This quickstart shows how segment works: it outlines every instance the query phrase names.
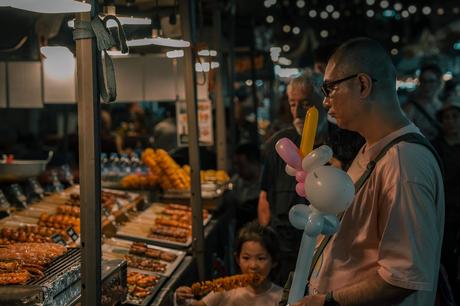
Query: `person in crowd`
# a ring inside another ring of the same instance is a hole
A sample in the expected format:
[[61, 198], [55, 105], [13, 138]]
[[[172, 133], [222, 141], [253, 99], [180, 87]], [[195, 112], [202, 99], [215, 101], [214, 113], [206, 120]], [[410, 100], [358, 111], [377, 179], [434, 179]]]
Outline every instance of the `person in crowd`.
[[165, 117], [159, 122], [155, 126], [153, 130], [154, 144], [154, 148], [161, 148], [166, 151], [170, 152], [178, 147], [177, 134], [177, 128], [175, 112], [175, 104], [165, 106]]
[[[308, 305], [399, 305], [434, 306], [444, 224], [444, 194], [441, 170], [429, 144], [415, 125], [408, 120], [401, 109], [396, 92], [396, 72], [389, 55], [378, 42], [368, 38], [355, 38], [344, 43], [335, 52], [328, 63], [322, 88], [325, 95], [324, 105], [329, 109], [328, 113], [335, 118], [339, 127], [358, 132], [365, 138], [366, 143], [359, 152], [348, 171], [351, 178], [356, 183], [371, 163], [387, 145], [392, 145], [376, 163], [374, 170], [356, 194], [350, 206], [341, 217], [340, 229], [323, 247], [314, 266], [308, 285], [310, 294], [291, 306]], [[397, 137], [414, 132], [422, 144], [407, 141], [392, 143]]]
[[304, 73], [292, 79], [287, 88], [287, 93], [290, 111], [293, 119], [293, 126], [280, 131], [272, 136], [264, 145], [264, 156], [265, 160], [263, 169], [261, 187], [258, 206], [258, 220], [261, 225], [271, 225], [280, 237], [280, 250], [282, 255], [280, 262], [280, 272], [273, 281], [278, 284], [284, 284], [290, 271], [294, 270], [302, 233], [291, 225], [288, 218], [289, 210], [293, 205], [306, 202], [305, 198], [299, 197], [295, 191], [296, 182], [294, 177], [287, 175], [285, 171], [285, 163], [278, 155], [275, 150], [275, 145], [278, 140], [285, 137], [290, 139], [299, 147], [305, 114], [305, 109], [312, 105], [316, 106], [319, 112], [319, 120], [316, 138], [316, 144], [323, 144], [326, 136], [327, 128], [326, 112], [321, 103], [322, 99], [321, 95], [314, 85], [311, 78], [312, 70], [306, 70]]
[[236, 261], [242, 273], [248, 274], [254, 273], [261, 277], [261, 281], [256, 284], [251, 284], [245, 287], [219, 292], [211, 292], [199, 301], [195, 300], [190, 287], [179, 287], [175, 292], [176, 301], [178, 305], [211, 306], [236, 306], [247, 305], [256, 306], [277, 305], [282, 295], [282, 288], [271, 282], [270, 277], [277, 265], [279, 259], [278, 240], [276, 233], [270, 228], [259, 225], [257, 222], [251, 222], [241, 229], [236, 241], [235, 254]]
[[234, 153], [233, 162], [235, 174], [232, 178], [233, 188], [230, 194], [231, 194], [232, 201], [235, 205], [236, 228], [237, 230], [247, 223], [256, 219], [257, 219], [257, 208], [260, 188], [261, 168], [260, 151], [257, 145], [250, 143], [238, 145]]
[[460, 96], [451, 96], [446, 102], [437, 115], [442, 127], [442, 131], [438, 138], [433, 141], [433, 144], [440, 156], [444, 164], [444, 177], [446, 214], [442, 255], [441, 261], [446, 269], [449, 279], [451, 285], [458, 301], [460, 300], [460, 286], [458, 278], [459, 271], [458, 268], [460, 246], [459, 243], [460, 227], [459, 223], [460, 217], [460, 139]]
[[437, 137], [440, 130], [440, 125], [436, 118], [437, 111], [441, 108], [442, 104], [439, 97], [442, 87], [442, 70], [438, 65], [432, 64], [422, 66], [420, 73], [418, 87], [413, 95], [409, 97], [403, 108], [407, 116], [422, 132], [425, 137], [430, 141]]
[[454, 97], [460, 97], [460, 80], [453, 78], [445, 82], [444, 88], [441, 96], [441, 100], [446, 102], [449, 98]]

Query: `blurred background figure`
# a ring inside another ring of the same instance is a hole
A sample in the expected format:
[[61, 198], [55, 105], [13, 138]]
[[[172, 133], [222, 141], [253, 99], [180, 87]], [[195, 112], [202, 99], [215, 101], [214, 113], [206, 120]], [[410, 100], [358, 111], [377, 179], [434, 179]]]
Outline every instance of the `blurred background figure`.
[[459, 243], [460, 226], [459, 222], [460, 218], [460, 119], [460, 97], [456, 96], [451, 96], [446, 103], [437, 114], [441, 124], [442, 130], [439, 136], [433, 143], [444, 164], [445, 205], [445, 224], [442, 255], [441, 260], [447, 271], [451, 286], [458, 302], [460, 296], [459, 269], [458, 270], [460, 248]]
[[428, 140], [433, 140], [438, 134], [441, 128], [436, 118], [436, 113], [442, 106], [439, 96], [442, 88], [442, 76], [443, 74], [441, 68], [435, 64], [430, 64], [422, 67], [420, 73], [418, 87], [412, 96], [410, 96], [403, 108], [408, 118], [418, 127]]

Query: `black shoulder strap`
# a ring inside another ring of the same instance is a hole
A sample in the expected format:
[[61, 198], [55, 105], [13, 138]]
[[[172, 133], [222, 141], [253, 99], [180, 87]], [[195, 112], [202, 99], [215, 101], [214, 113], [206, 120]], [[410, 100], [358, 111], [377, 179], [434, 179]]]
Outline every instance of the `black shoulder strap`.
[[[355, 192], [359, 191], [371, 174], [375, 167], [377, 163], [387, 152], [391, 147], [400, 142], [405, 142], [419, 144], [424, 146], [430, 150], [436, 159], [440, 168], [442, 174], [443, 172], [443, 166], [442, 161], [438, 154], [434, 148], [425, 137], [420, 134], [416, 133], [407, 133], [396, 138], [386, 145], [375, 158], [369, 162], [364, 173], [362, 175], [355, 183]], [[314, 254], [310, 268], [308, 279], [309, 280], [313, 272], [313, 270], [317, 262], [333, 235], [331, 235], [324, 238]], [[343, 211], [338, 217], [340, 221], [342, 220], [344, 213]]]

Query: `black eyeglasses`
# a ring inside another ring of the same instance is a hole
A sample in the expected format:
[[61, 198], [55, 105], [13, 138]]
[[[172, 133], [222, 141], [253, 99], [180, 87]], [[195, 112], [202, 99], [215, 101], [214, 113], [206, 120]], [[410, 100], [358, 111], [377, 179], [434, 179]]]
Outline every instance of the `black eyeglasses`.
[[[320, 88], [322, 92], [325, 97], [329, 97], [330, 93], [331, 93], [335, 86], [343, 82], [354, 78], [358, 76], [360, 74], [354, 74], [347, 77], [337, 80], [333, 81], [325, 82], [323, 84]], [[377, 80], [371, 77], [371, 79], [373, 82], [377, 82]]]

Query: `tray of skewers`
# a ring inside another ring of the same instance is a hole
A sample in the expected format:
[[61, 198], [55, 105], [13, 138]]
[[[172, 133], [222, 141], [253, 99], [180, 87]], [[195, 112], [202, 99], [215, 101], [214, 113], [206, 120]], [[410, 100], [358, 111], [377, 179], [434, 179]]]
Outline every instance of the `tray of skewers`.
[[167, 277], [171, 276], [174, 271], [181, 262], [185, 256], [185, 252], [183, 251], [170, 249], [139, 242], [133, 242], [120, 239], [112, 238], [106, 240], [102, 246], [103, 257], [108, 259], [111, 258], [117, 258], [126, 260], [128, 264], [128, 267], [150, 272], [154, 272]]
[[[190, 207], [186, 205], [174, 204], [154, 203], [151, 207], [136, 216], [118, 229], [116, 236], [120, 238], [141, 242], [145, 242], [172, 248], [183, 248], [191, 246], [192, 240], [192, 212]], [[206, 209], [203, 209], [203, 225], [206, 226], [212, 217]]]
[[140, 305], [145, 306], [149, 305], [160, 289], [166, 280], [166, 277], [150, 272], [142, 271], [130, 268], [128, 268], [127, 282], [128, 288], [128, 292], [127, 299], [124, 305]]

